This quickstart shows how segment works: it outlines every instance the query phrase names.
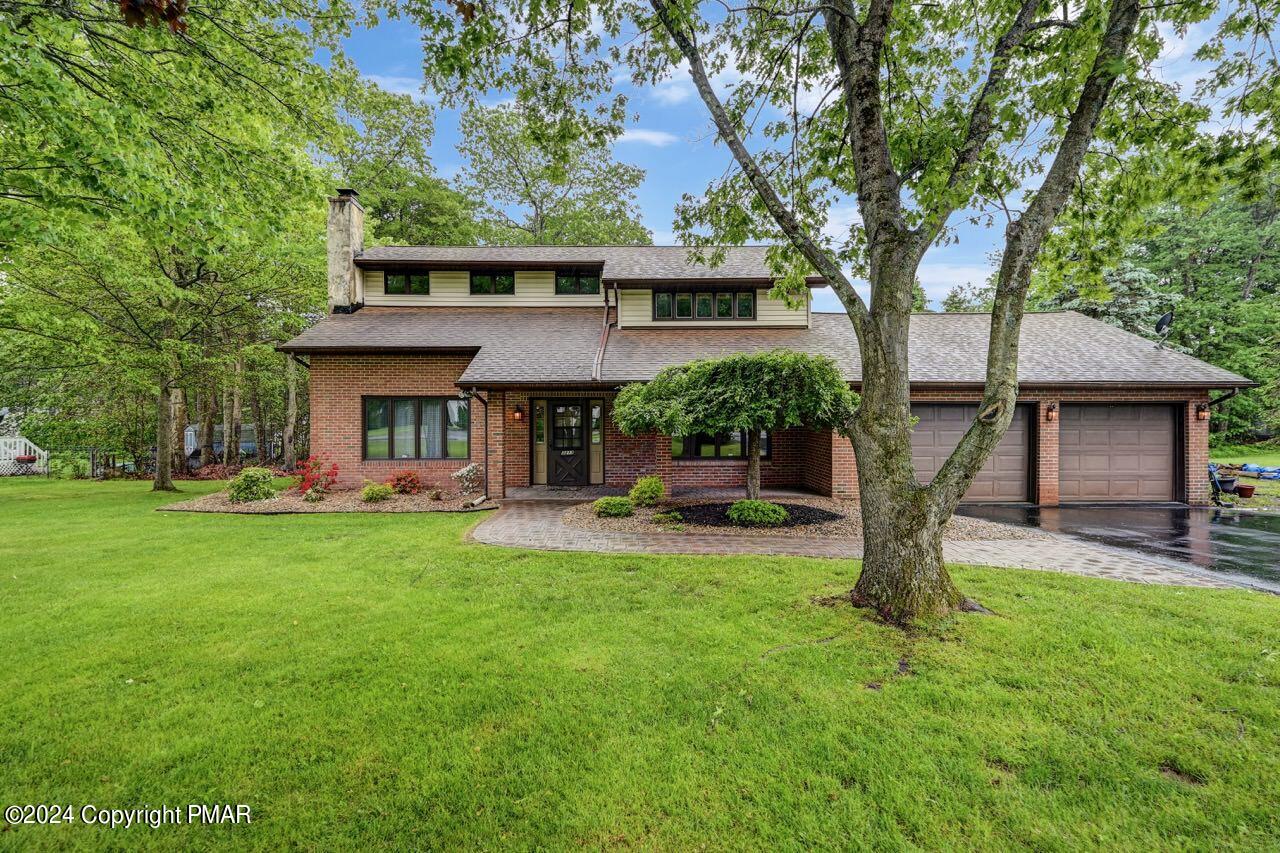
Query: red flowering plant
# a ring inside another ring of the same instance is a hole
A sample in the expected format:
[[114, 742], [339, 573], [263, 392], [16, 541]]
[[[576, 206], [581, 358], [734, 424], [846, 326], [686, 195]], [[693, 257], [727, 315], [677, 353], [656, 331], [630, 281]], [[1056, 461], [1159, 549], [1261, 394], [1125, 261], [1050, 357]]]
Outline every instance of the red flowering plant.
[[391, 486], [394, 491], [398, 494], [416, 495], [422, 490], [422, 484], [417, 472], [413, 470], [405, 470], [396, 473], [386, 484]]
[[320, 501], [331, 491], [336, 483], [338, 475], [338, 467], [336, 463], [327, 462], [313, 455], [309, 457], [300, 465], [298, 482], [296, 488], [303, 495], [303, 499], [310, 502]]

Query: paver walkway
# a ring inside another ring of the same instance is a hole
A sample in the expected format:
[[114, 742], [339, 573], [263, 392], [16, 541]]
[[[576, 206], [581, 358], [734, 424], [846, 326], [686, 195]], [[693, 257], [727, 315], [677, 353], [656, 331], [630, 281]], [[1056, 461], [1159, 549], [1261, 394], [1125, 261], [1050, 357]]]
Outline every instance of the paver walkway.
[[[649, 534], [589, 531], [567, 526], [561, 519], [567, 505], [562, 501], [505, 501], [501, 509], [473, 528], [471, 539], [486, 544], [541, 550], [619, 553], [647, 553], [725, 555], [750, 554], [817, 557], [861, 557], [862, 549], [859, 540], [823, 538], [762, 537], [729, 534], [692, 537], [675, 534]], [[1063, 572], [1133, 582], [1234, 589], [1237, 585], [1190, 565], [1139, 557], [1124, 551], [1059, 534], [1045, 534], [1050, 538], [961, 541], [944, 542], [944, 557], [947, 562]]]

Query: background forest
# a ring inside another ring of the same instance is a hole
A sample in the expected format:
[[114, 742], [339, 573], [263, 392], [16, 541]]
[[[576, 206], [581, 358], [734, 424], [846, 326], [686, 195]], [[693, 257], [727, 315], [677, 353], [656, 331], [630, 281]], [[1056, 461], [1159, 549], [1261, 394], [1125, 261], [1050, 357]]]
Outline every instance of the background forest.
[[[162, 490], [193, 462], [235, 464], [246, 427], [252, 423], [257, 460], [292, 469], [307, 446], [306, 368], [274, 350], [324, 311], [324, 199], [336, 185], [357, 188], [368, 213], [367, 241], [373, 244], [651, 243], [635, 202], [644, 171], [613, 159], [611, 139], [588, 134], [547, 144], [542, 126], [509, 105], [472, 105], [463, 116], [462, 168], [447, 178], [436, 171], [431, 158], [434, 107], [364, 80], [341, 52], [342, 37], [365, 13], [339, 3], [264, 4], [261, 0], [233, 0], [213, 6], [140, 1], [0, 2], [0, 406], [8, 411], [3, 424], [80, 466], [90, 448], [151, 476]], [[1217, 440], [1253, 440], [1273, 435], [1280, 424], [1280, 255], [1276, 174], [1256, 171], [1200, 191], [1157, 194], [1102, 241], [1107, 250], [1081, 257], [1079, 216], [1034, 287], [1033, 305], [1042, 310], [1073, 309], [1152, 338], [1155, 319], [1172, 308], [1177, 316], [1167, 344], [1264, 383], [1226, 404], [1214, 421]], [[983, 288], [957, 287], [941, 305], [942, 310], [984, 310], [991, 296]], [[188, 456], [182, 439], [194, 427], [196, 451]]]

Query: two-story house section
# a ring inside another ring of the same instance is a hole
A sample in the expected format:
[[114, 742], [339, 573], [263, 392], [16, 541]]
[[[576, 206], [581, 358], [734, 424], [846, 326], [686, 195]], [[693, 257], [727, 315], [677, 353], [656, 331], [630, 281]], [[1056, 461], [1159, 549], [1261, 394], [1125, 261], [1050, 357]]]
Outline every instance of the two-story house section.
[[[474, 461], [482, 466], [489, 496], [501, 499], [512, 488], [604, 485], [625, 489], [639, 476], [658, 473], [673, 490], [745, 484], [744, 444], [741, 435], [624, 436], [611, 419], [611, 402], [620, 387], [691, 359], [782, 348], [831, 356], [856, 391], [861, 376], [858, 345], [848, 317], [774, 299], [766, 246], [729, 247], [717, 267], [696, 263], [686, 248], [669, 246], [363, 247], [363, 213], [354, 190], [341, 190], [330, 200], [328, 270], [330, 314], [282, 348], [310, 367], [311, 451], [338, 464], [343, 485], [353, 486], [409, 468], [446, 487], [449, 474]], [[1020, 396], [1015, 422], [974, 483], [966, 500], [1054, 505], [1060, 502], [1207, 502], [1208, 416], [1212, 390], [1251, 386], [1249, 380], [1074, 312], [1028, 314], [1024, 322], [1019, 358]], [[910, 340], [914, 463], [920, 480], [927, 483], [975, 415], [984, 376], [989, 319], [985, 314], [924, 314], [913, 316]], [[856, 499], [859, 479], [849, 441], [829, 432], [787, 429], [766, 436], [762, 483]]]

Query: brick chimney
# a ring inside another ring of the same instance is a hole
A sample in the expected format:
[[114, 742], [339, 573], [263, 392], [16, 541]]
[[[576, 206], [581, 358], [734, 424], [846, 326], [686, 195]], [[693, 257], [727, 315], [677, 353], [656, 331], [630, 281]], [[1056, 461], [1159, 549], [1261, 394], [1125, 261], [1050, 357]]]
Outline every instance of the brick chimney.
[[328, 303], [330, 313], [349, 313], [359, 308], [363, 301], [363, 287], [361, 273], [354, 263], [354, 258], [363, 250], [364, 228], [364, 211], [358, 200], [358, 194], [354, 189], [339, 188], [336, 196], [329, 198], [327, 233]]

